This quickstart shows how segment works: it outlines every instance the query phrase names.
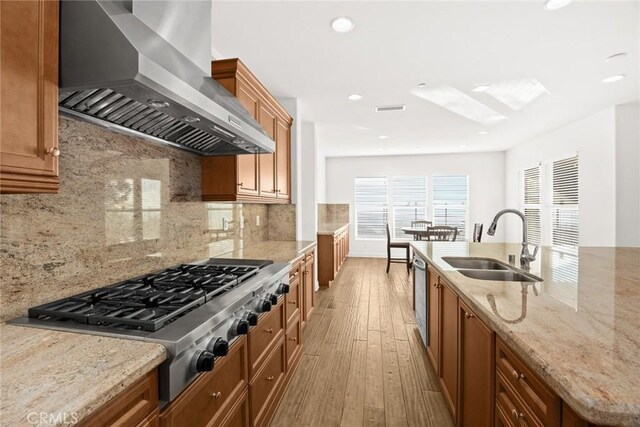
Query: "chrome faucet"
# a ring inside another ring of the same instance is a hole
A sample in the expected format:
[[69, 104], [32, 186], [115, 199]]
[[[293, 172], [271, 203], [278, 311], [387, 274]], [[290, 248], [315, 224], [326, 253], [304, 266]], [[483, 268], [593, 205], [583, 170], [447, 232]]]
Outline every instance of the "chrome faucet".
[[498, 212], [495, 216], [486, 234], [493, 236], [497, 226], [497, 222], [502, 215], [506, 213], [512, 213], [518, 215], [522, 221], [522, 249], [520, 257], [520, 263], [522, 269], [529, 270], [530, 268], [530, 262], [535, 260], [539, 247], [535, 244], [533, 255], [529, 251], [529, 244], [527, 238], [527, 220], [525, 216], [521, 211], [514, 209], [505, 209]]

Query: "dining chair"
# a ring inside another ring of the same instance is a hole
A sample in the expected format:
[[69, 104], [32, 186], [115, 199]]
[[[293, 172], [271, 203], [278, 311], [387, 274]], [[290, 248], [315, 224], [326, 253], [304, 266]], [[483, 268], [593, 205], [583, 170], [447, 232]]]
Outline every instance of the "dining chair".
[[433, 241], [456, 241], [458, 233], [458, 229], [456, 227], [446, 226], [434, 226], [428, 228], [427, 233], [428, 240]]
[[[410, 255], [410, 246], [409, 242], [404, 242], [392, 241], [390, 231], [389, 225], [387, 222], [386, 226], [387, 242], [387, 262], [386, 273], [389, 273], [391, 263], [406, 263], [407, 270], [407, 274], [409, 274], [411, 268]], [[391, 253], [391, 249], [406, 249], [406, 258], [392, 258]]]
[[[413, 220], [415, 221], [411, 221], [411, 228], [422, 228], [427, 229], [427, 228], [432, 226], [433, 222], [428, 220]], [[415, 239], [413, 240], [422, 240], [422, 235], [418, 234], [414, 234], [413, 238]]]
[[473, 242], [481, 242], [482, 235], [483, 229], [483, 223], [476, 223], [474, 224], [473, 237]]

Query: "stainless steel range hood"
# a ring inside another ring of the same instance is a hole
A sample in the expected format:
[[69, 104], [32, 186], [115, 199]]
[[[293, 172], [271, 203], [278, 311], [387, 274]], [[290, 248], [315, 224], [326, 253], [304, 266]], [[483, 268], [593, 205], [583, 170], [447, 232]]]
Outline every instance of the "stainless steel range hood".
[[[273, 152], [276, 144], [230, 93], [172, 45], [133, 14], [131, 1], [79, 1], [67, 0], [60, 3], [60, 55], [59, 108], [61, 112], [123, 132], [182, 148], [203, 156]], [[189, 31], [189, 22], [176, 22], [185, 31]]]

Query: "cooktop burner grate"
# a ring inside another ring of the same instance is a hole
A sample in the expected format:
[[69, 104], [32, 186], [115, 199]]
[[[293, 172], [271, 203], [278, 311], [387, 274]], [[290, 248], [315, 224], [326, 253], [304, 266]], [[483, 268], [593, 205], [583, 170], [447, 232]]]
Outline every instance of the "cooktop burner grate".
[[149, 331], [156, 331], [186, 313], [229, 290], [258, 273], [259, 267], [246, 266], [199, 264], [183, 264], [176, 267], [136, 278], [29, 309], [28, 314], [30, 318], [46, 319], [69, 320], [84, 324]]

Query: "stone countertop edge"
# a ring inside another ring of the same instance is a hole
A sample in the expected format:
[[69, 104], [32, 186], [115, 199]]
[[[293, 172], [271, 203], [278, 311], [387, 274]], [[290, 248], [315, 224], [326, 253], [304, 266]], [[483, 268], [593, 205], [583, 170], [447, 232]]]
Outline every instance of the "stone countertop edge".
[[341, 232], [345, 230], [349, 227], [350, 223], [346, 222], [347, 223], [332, 223], [324, 224], [323, 226], [319, 226], [317, 233], [319, 235], [333, 235]]
[[412, 243], [412, 249], [427, 262], [428, 266], [432, 267], [452, 285], [464, 303], [473, 309], [475, 313], [481, 316], [481, 320], [490, 326], [503, 341], [537, 374], [582, 418], [592, 423], [602, 425], [640, 426], [640, 408], [633, 405], [604, 402], [586, 398], [576, 398], [569, 390], [571, 386], [571, 378], [566, 378], [551, 365], [538, 356], [530, 346], [500, 321], [495, 319], [494, 315], [472, 298], [468, 297], [462, 289], [456, 285], [456, 280], [429, 258], [427, 254]]
[[[3, 323], [0, 327], [2, 331], [2, 380], [2, 394], [0, 426], [34, 425], [24, 418], [30, 412], [60, 414], [74, 414], [78, 423], [84, 420], [161, 364], [166, 358], [166, 351], [163, 345], [135, 340], [20, 326]], [[40, 355], [33, 353], [34, 347], [41, 350]], [[25, 354], [33, 354], [33, 359], [23, 358]], [[3, 372], [7, 368], [14, 374]], [[54, 359], [56, 355], [60, 356], [60, 361]]]

